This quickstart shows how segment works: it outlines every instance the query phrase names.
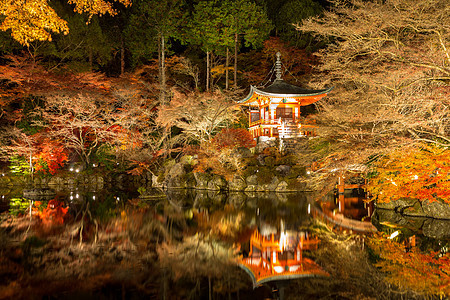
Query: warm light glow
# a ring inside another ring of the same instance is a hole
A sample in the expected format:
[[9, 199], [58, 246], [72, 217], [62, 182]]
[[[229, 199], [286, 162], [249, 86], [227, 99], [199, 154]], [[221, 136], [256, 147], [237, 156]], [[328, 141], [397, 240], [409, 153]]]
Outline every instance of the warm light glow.
[[74, 171], [74, 169], [72, 168], [68, 169], [71, 171]]
[[312, 213], [311, 212], [311, 204], [308, 204], [308, 214]]
[[95, 194], [93, 197], [93, 200], [97, 199], [96, 198]]
[[398, 236], [400, 232], [401, 231], [396, 231], [390, 235], [389, 239], [392, 239]]
[[285, 232], [281, 232], [280, 237], [279, 245], [280, 251], [284, 251], [285, 247], [286, 249], [287, 243], [287, 234]]
[[418, 175], [414, 175], [413, 179], [414, 177], [414, 180], [417, 180], [419, 178]]
[[74, 171], [78, 173], [79, 171], [79, 169], [77, 169]]
[[308, 170], [307, 173], [309, 176], [311, 173], [311, 171]]
[[276, 273], [282, 273], [284, 270], [285, 269], [281, 266], [274, 266], [273, 268]]
[[293, 272], [297, 271], [300, 267], [299, 265], [293, 265], [295, 266], [290, 266], [289, 268], [289, 272]]

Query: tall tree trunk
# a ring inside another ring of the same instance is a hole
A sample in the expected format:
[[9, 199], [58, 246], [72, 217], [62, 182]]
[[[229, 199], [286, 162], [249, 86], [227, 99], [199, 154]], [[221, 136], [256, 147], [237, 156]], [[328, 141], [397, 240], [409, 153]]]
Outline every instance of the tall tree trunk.
[[121, 49], [120, 58], [121, 69], [120, 71], [122, 76], [124, 74], [125, 66], [125, 55], [124, 42], [122, 34], [121, 36]]
[[160, 70], [160, 103], [163, 105], [167, 104], [166, 103], [166, 84], [165, 63], [165, 38], [163, 34], [161, 34], [161, 47], [160, 64], [159, 62]]
[[207, 51], [207, 59], [206, 76], [206, 90], [209, 91], [210, 85], [210, 51]]
[[91, 47], [89, 47], [88, 50], [88, 58], [89, 68], [91, 72], [93, 69], [93, 52]]
[[237, 63], [238, 45], [238, 33], [235, 33], [235, 49], [234, 66], [234, 87], [237, 88]]
[[227, 46], [226, 57], [226, 62], [225, 66], [226, 70], [226, 77], [225, 82], [226, 80], [226, 85], [225, 89], [228, 90], [229, 86], [229, 72], [228, 68], [229, 66], [229, 49]]

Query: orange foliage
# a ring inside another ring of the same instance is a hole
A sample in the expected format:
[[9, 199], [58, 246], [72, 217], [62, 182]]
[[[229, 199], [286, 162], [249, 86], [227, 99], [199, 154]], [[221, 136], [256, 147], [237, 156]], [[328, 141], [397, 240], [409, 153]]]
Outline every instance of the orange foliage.
[[381, 161], [378, 164], [376, 168], [377, 174], [369, 183], [368, 190], [372, 195], [376, 195], [378, 202], [387, 202], [396, 200], [402, 198], [413, 198], [423, 200], [435, 201], [439, 199], [450, 204], [450, 150], [422, 144], [420, 148], [416, 147], [409, 149], [400, 149], [391, 153]]
[[257, 144], [256, 143], [252, 136], [247, 130], [240, 128], [224, 128], [212, 139], [212, 143], [219, 149], [226, 148], [244, 147], [248, 148], [253, 147]]
[[44, 173], [44, 174], [48, 172], [53, 175], [56, 173], [59, 168], [61, 168], [68, 159], [67, 153], [63, 145], [48, 139], [45, 139], [41, 144], [39, 151], [35, 156], [35, 159], [33, 163], [36, 172], [40, 172]]
[[[55, 199], [51, 199], [48, 203], [47, 207], [44, 210], [40, 211], [36, 209], [35, 210], [37, 213], [37, 217], [41, 220], [42, 224], [49, 227], [57, 225], [61, 225], [64, 223], [64, 219], [68, 211], [69, 207], [63, 207], [64, 203]], [[41, 205], [37, 201], [36, 206]]]
[[368, 246], [382, 259], [375, 265], [386, 272], [388, 280], [395, 285], [402, 286], [422, 294], [429, 295], [438, 295], [442, 297], [450, 296], [450, 253], [441, 256], [438, 252], [422, 253], [417, 247], [413, 247], [410, 251], [406, 251], [404, 245], [398, 243], [381, 235], [376, 235], [368, 240]]

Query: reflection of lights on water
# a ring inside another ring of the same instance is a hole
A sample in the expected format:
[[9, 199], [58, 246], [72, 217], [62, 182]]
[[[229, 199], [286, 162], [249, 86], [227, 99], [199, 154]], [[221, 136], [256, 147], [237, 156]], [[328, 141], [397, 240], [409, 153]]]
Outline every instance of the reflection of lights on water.
[[94, 201], [96, 198], [95, 194], [92, 198], [93, 198]]
[[260, 213], [260, 211], [258, 207], [257, 209], [257, 215], [261, 214]]
[[116, 197], [116, 198], [117, 203], [120, 199], [119, 197]]
[[6, 198], [4, 197], [6, 196], [2, 195], [2, 199]]
[[308, 214], [312, 213], [311, 212], [311, 204], [308, 204], [308, 208], [307, 211], [308, 209]]
[[74, 171], [78, 173], [79, 171], [79, 169], [77, 169]]
[[396, 231], [390, 235], [389, 239], [392, 239], [398, 236], [400, 232], [401, 231]]
[[79, 194], [76, 194], [76, 198], [78, 199], [79, 198]]
[[285, 269], [281, 266], [274, 266], [273, 268], [276, 273], [282, 273], [284, 270]]
[[71, 171], [74, 171], [74, 169], [72, 168], [68, 169]]
[[70, 200], [73, 200], [74, 197], [71, 195], [70, 198]]
[[287, 244], [287, 233], [283, 232], [281, 232], [280, 237], [279, 245], [280, 251], [282, 251], [286, 248]]

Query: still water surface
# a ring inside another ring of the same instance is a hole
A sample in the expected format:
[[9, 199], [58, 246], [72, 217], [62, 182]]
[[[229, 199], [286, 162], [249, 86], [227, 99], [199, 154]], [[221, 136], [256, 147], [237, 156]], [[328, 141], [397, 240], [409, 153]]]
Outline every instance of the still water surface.
[[[38, 239], [46, 241], [46, 246], [33, 246], [28, 263], [34, 266], [31, 271], [24, 271], [29, 290], [36, 290], [37, 299], [79, 298], [94, 299], [291, 299], [313, 299], [317, 297], [340, 297], [346, 293], [345, 288], [331, 285], [339, 267], [329, 253], [335, 244], [323, 238], [332, 234], [334, 240], [348, 240], [347, 248], [364, 253], [366, 237], [380, 230], [390, 234], [398, 232], [397, 239], [407, 247], [420, 245], [438, 250], [449, 245], [449, 235], [425, 236], [421, 228], [402, 218], [396, 225], [374, 209], [374, 205], [363, 202], [364, 195], [352, 194], [336, 196], [330, 195], [316, 202], [312, 193], [227, 193], [211, 191], [179, 190], [162, 191], [158, 190], [82, 192], [75, 189], [59, 192], [44, 199], [22, 198], [23, 191], [4, 195], [1, 208], [17, 218], [29, 218], [34, 223], [25, 234], [29, 237], [35, 229]], [[42, 290], [36, 283], [52, 279], [60, 285]], [[73, 278], [82, 287], [85, 280], [92, 282], [84, 288], [72, 288], [66, 283]], [[61, 260], [59, 269], [46, 257], [52, 255]], [[361, 285], [359, 292], [371, 296], [374, 291]], [[69, 258], [60, 258], [63, 251], [68, 254]], [[41, 256], [38, 263], [34, 256], [34, 252]], [[47, 246], [57, 241], [59, 246]], [[444, 221], [437, 226], [450, 225]], [[298, 295], [299, 290], [303, 291], [304, 297]], [[84, 271], [81, 265], [87, 260]]]

